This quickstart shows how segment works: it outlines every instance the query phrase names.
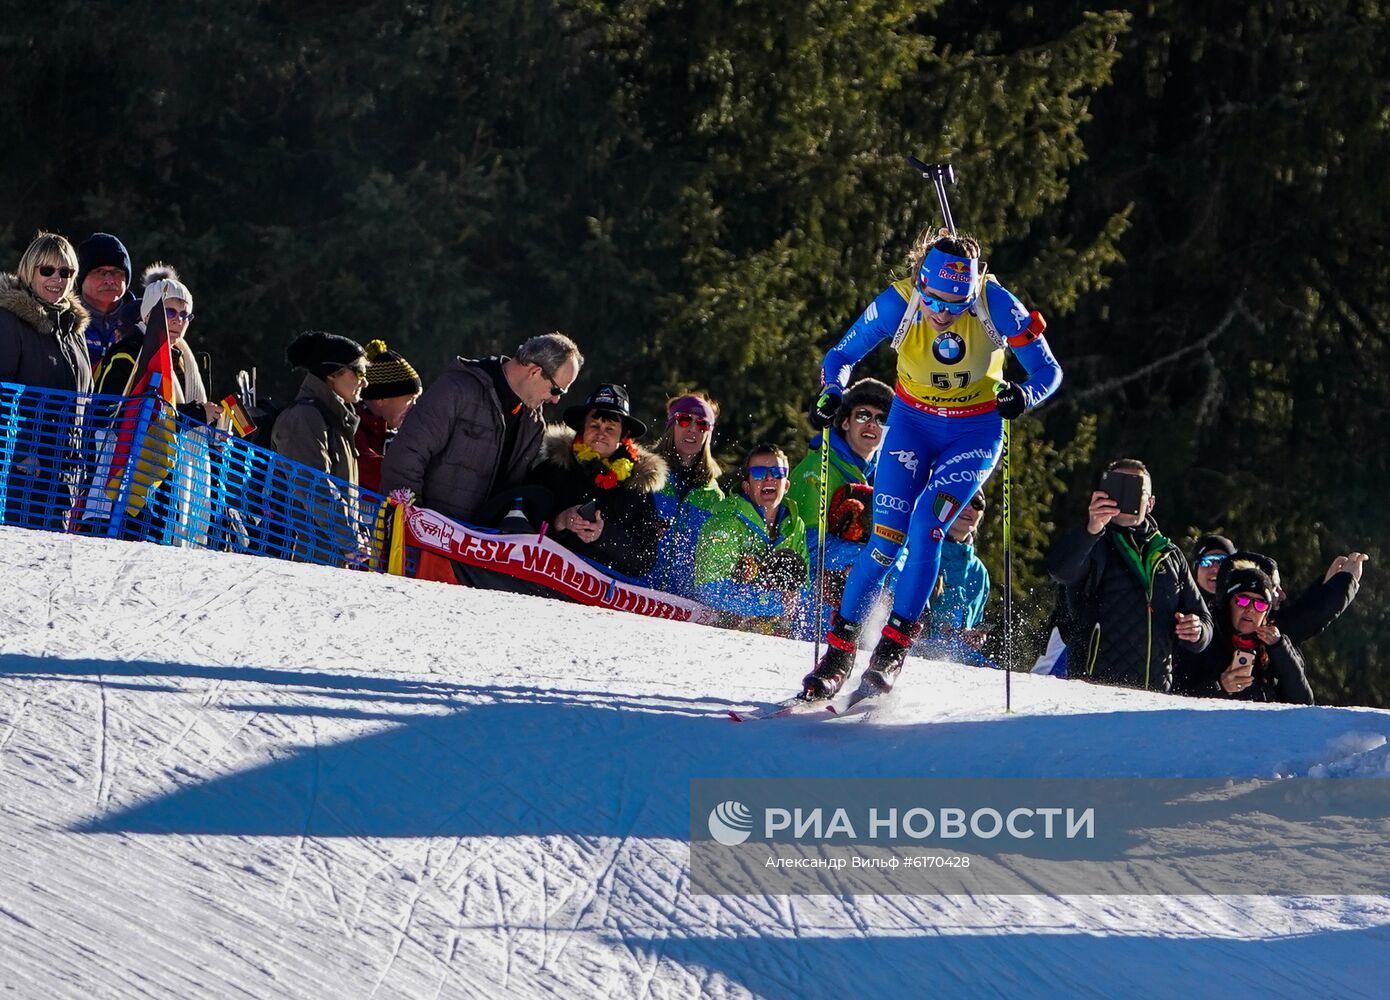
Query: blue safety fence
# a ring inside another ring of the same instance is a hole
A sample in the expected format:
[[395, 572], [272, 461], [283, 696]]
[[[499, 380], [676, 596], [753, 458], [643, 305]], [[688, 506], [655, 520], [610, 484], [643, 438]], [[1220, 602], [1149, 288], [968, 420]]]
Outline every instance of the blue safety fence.
[[154, 396], [116, 397], [56, 391], [0, 382], [0, 524], [268, 556], [330, 566], [378, 569], [387, 523], [382, 496], [190, 419]]

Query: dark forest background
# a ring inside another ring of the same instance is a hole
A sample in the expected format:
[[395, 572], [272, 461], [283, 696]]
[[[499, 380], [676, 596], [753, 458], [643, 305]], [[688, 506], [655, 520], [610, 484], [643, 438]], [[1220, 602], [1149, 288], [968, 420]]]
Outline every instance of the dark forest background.
[[[648, 419], [674, 391], [704, 387], [723, 404], [718, 446], [727, 458], [755, 439], [774, 438], [800, 458], [820, 356], [901, 264], [913, 236], [937, 219], [933, 190], [903, 165], [904, 153], [954, 162], [956, 222], [981, 236], [994, 272], [1050, 320], [1049, 339], [1067, 374], [1058, 398], [1014, 428], [1015, 608], [1035, 627], [1052, 603], [1041, 558], [1053, 533], [1078, 521], [1099, 468], [1116, 456], [1140, 456], [1154, 469], [1160, 526], [1181, 544], [1210, 529], [1278, 558], [1288, 590], [1311, 583], [1338, 552], [1370, 553], [1362, 594], [1347, 617], [1305, 649], [1320, 702], [1390, 705], [1385, 588], [1390, 284], [1390, 8], [1379, 2], [1156, 2], [1116, 8], [1055, 0], [1022, 3], [914, 0], [494, 0], [452, 3], [195, 1], [177, 4], [10, 0], [0, 32], [0, 246], [10, 270], [37, 229], [120, 235], [139, 269], [156, 258], [174, 262], [195, 293], [197, 317], [188, 340], [212, 356], [214, 393], [229, 392], [237, 368], [257, 366], [263, 393], [292, 390], [283, 345], [306, 327], [387, 340], [431, 379], [454, 357], [511, 351], [524, 336], [557, 328], [576, 337], [589, 360], [577, 391], [601, 381], [625, 381]], [[1001, 556], [996, 501], [981, 549], [998, 585]], [[856, 374], [891, 375], [892, 355], [883, 347]]]

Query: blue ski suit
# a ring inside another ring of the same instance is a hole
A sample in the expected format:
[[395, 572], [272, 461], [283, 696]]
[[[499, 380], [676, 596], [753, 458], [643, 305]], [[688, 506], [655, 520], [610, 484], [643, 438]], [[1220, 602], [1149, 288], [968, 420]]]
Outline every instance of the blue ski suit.
[[924, 307], [904, 323], [915, 284], [911, 277], [896, 282], [879, 294], [826, 356], [821, 370], [824, 385], [846, 388], [854, 365], [878, 345], [904, 329], [898, 350], [895, 397], [874, 483], [874, 526], [869, 541], [853, 566], [839, 610], [846, 620], [862, 622], [905, 542], [909, 555], [895, 586], [893, 612], [911, 622], [922, 617], [938, 575], [942, 542], [951, 523], [994, 470], [1001, 456], [1003, 425], [994, 396], [1003, 383], [1004, 349], [1010, 349], [1028, 374], [1020, 386], [1029, 409], [1039, 404], [1059, 388], [1063, 374], [1031, 314], [1013, 294], [991, 278], [984, 280], [976, 303], [943, 331], [933, 326]]

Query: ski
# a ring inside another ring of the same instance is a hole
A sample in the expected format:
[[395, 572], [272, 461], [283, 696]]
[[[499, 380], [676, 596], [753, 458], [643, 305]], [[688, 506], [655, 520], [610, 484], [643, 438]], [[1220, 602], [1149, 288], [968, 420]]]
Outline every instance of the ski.
[[843, 706], [837, 707], [833, 702], [827, 703], [826, 710], [833, 715], [840, 716], [846, 715], [859, 706], [866, 706], [886, 692], [876, 687], [862, 684], [853, 692]]
[[815, 710], [825, 703], [824, 699], [807, 700], [798, 695], [778, 703], [745, 711], [727, 710], [728, 717], [735, 722], [746, 722], [781, 717]]

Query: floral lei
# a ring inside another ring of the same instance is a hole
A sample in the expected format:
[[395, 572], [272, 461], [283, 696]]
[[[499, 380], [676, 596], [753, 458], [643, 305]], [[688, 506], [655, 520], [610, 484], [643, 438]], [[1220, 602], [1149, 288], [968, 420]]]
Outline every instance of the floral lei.
[[592, 472], [597, 466], [598, 470], [592, 477], [597, 486], [602, 489], [612, 489], [631, 475], [637, 457], [635, 446], [630, 438], [624, 438], [610, 459], [604, 459], [584, 442], [580, 436], [575, 437], [572, 447], [577, 459], [586, 472]]

